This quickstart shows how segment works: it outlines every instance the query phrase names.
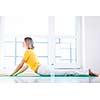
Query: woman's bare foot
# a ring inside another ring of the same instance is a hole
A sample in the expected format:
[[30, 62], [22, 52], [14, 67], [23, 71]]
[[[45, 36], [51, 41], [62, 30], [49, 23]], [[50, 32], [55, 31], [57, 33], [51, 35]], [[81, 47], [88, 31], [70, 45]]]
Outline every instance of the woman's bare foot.
[[89, 75], [98, 77], [99, 75], [98, 74], [91, 71], [91, 69], [89, 69]]

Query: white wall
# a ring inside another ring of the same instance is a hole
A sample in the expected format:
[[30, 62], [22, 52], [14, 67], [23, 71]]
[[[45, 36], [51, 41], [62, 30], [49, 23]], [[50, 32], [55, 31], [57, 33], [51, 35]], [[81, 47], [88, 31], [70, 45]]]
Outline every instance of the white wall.
[[85, 63], [86, 67], [91, 68], [95, 71], [100, 73], [100, 16], [86, 16], [85, 19]]

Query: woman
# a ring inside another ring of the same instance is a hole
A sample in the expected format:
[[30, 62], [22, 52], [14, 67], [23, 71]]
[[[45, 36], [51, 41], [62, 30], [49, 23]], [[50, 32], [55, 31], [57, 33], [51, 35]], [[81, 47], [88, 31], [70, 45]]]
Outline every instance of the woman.
[[[15, 76], [22, 73], [26, 70], [27, 70], [28, 67], [30, 67], [34, 72], [39, 74], [42, 75], [50, 75], [51, 71], [51, 68], [50, 67], [42, 66], [39, 61], [37, 56], [34, 51], [33, 41], [31, 37], [27, 37], [25, 38], [24, 39], [23, 46], [26, 50], [22, 59], [19, 65], [18, 65], [14, 71], [11, 75], [11, 76]], [[54, 70], [54, 73], [57, 74], [62, 74], [60, 75], [65, 74], [69, 72], [58, 70]], [[94, 73], [89, 69], [88, 72], [89, 76], [90, 75], [98, 76], [98, 75]]]

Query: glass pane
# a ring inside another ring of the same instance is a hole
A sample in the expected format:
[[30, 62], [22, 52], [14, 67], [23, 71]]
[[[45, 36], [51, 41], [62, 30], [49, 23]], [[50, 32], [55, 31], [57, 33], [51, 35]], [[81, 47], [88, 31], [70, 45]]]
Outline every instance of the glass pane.
[[5, 21], [4, 26], [5, 24], [5, 30], [4, 30], [7, 35], [10, 34], [10, 35], [13, 34], [14, 36], [19, 35], [27, 34], [28, 36], [28, 34], [39, 35], [47, 35], [48, 33], [48, 16], [5, 16]]
[[35, 49], [34, 49], [37, 55], [40, 56], [48, 56], [48, 39], [45, 37], [34, 37], [34, 43]]
[[14, 70], [16, 66], [15, 65], [15, 61], [14, 57], [4, 57], [3, 60], [3, 69], [5, 72], [9, 72], [9, 73], [13, 71]]
[[34, 43], [48, 43], [48, 38], [43, 36], [32, 36]]
[[16, 39], [17, 42], [23, 42], [25, 37], [27, 36], [22, 35], [24, 36], [19, 37], [21, 36], [17, 36]]
[[48, 64], [48, 58], [46, 57], [39, 57], [39, 60], [41, 64], [46, 65]]
[[24, 17], [25, 27], [26, 27], [25, 30], [27, 33], [31, 33], [35, 35], [47, 35], [48, 33], [48, 16], [26, 16]]
[[17, 56], [23, 56], [23, 55], [25, 51], [25, 50], [22, 45], [22, 42], [20, 42], [16, 44], [16, 52]]
[[44, 43], [38, 44], [39, 43], [35, 44], [35, 49], [34, 49], [37, 55], [40, 56], [48, 56], [48, 45], [46, 44], [42, 44]]
[[61, 38], [57, 38], [56, 41], [56, 63], [61, 63], [66, 64], [77, 63], [76, 60], [76, 55], [77, 57], [76, 52], [77, 48], [76, 50], [75, 38], [68, 38], [64, 37], [64, 39], [62, 36]]
[[18, 65], [22, 59], [22, 57], [16, 57], [16, 65]]
[[73, 36], [75, 35], [75, 16], [56, 16], [55, 19], [55, 29], [56, 35], [60, 35]]
[[23, 16], [5, 16], [5, 22], [4, 20], [5, 24], [4, 22], [5, 28], [5, 30], [4, 30], [7, 35], [11, 35], [12, 34], [14, 36], [18, 34], [20, 34], [24, 32], [23, 29], [24, 31], [24, 20]]
[[75, 53], [76, 50], [75, 49], [71, 49], [72, 51], [72, 59], [75, 60], [76, 58], [76, 51]]
[[11, 42], [8, 42], [4, 43], [4, 47], [3, 45], [4, 49], [3, 47], [4, 52], [4, 56], [14, 56], [15, 54], [15, 43]]
[[14, 35], [12, 36], [6, 36], [5, 34], [5, 37], [3, 37], [4, 42], [15, 42], [15, 36]]

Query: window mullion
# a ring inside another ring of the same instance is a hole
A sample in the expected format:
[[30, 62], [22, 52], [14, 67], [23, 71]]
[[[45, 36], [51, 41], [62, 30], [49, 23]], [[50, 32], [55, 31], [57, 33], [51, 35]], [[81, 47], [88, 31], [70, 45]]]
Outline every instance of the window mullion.
[[49, 65], [54, 64], [55, 64], [55, 56], [56, 52], [55, 54], [56, 47], [55, 49], [56, 45], [55, 47], [56, 42], [55, 33], [55, 17], [53, 16], [49, 16], [48, 19], [48, 35], [49, 33], [48, 38], [48, 63]]

